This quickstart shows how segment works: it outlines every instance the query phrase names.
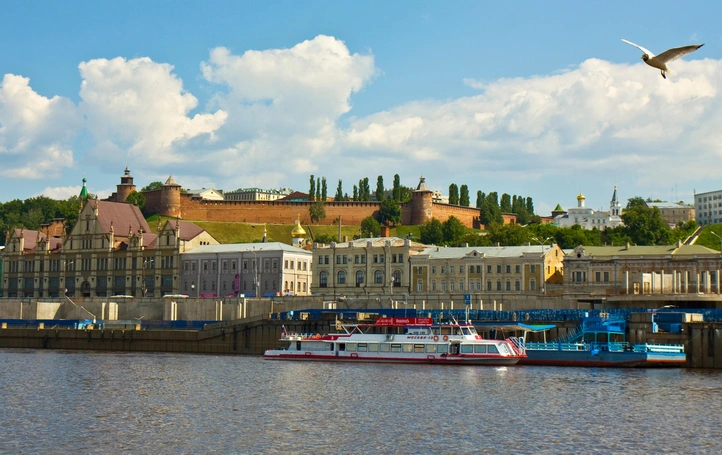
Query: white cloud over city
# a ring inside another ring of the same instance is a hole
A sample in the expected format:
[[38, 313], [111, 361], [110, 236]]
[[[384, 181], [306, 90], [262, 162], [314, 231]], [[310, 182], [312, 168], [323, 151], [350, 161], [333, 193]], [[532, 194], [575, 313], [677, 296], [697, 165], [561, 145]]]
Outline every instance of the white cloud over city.
[[629, 198], [634, 188], [664, 189], [673, 184], [716, 178], [715, 168], [694, 162], [717, 163], [722, 156], [722, 97], [722, 61], [709, 59], [674, 62], [676, 75], [665, 81], [656, 71], [640, 63], [629, 66], [591, 58], [559, 74], [485, 81], [474, 77], [458, 82], [476, 90], [477, 94], [451, 99], [414, 101], [363, 117], [353, 116], [353, 100], [381, 74], [372, 52], [354, 53], [337, 37], [319, 36], [285, 49], [250, 50], [238, 55], [223, 46], [210, 50], [207, 60], [199, 63], [199, 75], [212, 93], [209, 102], [199, 106], [197, 97], [186, 91], [171, 62], [153, 62], [149, 57], [97, 59], [79, 63], [79, 105], [60, 97], [46, 98], [34, 92], [28, 78], [6, 74], [0, 87], [0, 155], [7, 162], [0, 175], [35, 179], [77, 164], [72, 140], [83, 128], [93, 140], [87, 159], [123, 167], [130, 162], [141, 185], [171, 173], [185, 187], [291, 186], [305, 192], [309, 173], [328, 177], [330, 194], [341, 178], [347, 193], [360, 178], [384, 175], [389, 186], [394, 172], [405, 176], [404, 184], [415, 185], [419, 175], [433, 176], [433, 187], [444, 190], [451, 183], [468, 184], [471, 190], [510, 192], [538, 198], [532, 189], [551, 176], [578, 189], [592, 178], [626, 186]]

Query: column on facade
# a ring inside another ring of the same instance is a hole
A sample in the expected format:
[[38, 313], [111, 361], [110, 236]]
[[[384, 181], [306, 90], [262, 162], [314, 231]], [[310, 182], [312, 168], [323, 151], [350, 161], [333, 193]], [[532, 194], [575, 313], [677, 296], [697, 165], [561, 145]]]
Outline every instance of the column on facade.
[[625, 294], [628, 295], [629, 293], [629, 270], [625, 270], [624, 275], [625, 273]]

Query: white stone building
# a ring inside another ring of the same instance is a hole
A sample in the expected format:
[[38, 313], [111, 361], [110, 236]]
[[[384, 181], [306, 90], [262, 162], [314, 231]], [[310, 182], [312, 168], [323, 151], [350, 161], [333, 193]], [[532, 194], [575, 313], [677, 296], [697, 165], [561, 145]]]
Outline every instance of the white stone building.
[[601, 230], [609, 227], [613, 228], [622, 225], [623, 223], [620, 217], [622, 208], [617, 196], [617, 189], [615, 185], [612, 198], [610, 202], [610, 212], [596, 211], [585, 206], [585, 196], [581, 193], [577, 196], [578, 206], [568, 209], [566, 213], [559, 214], [554, 219], [553, 224], [562, 227], [569, 227], [579, 224], [582, 228], [590, 230], [596, 228]]

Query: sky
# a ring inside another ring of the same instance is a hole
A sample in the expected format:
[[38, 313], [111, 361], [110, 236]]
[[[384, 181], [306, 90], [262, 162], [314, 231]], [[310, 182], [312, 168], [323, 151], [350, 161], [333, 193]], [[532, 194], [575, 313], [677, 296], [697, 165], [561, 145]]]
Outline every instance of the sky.
[[[334, 196], [340, 179], [345, 194], [367, 176], [373, 191], [379, 174], [389, 189], [396, 173], [404, 186], [416, 187], [423, 175], [429, 188], [448, 195], [449, 184], [468, 185], [473, 205], [478, 191], [532, 197], [537, 214], [547, 216], [555, 206], [576, 207], [576, 195], [584, 193], [588, 208], [607, 210], [615, 186], [624, 205], [631, 196], [692, 203], [694, 193], [719, 190], [722, 149], [722, 3], [710, 1], [683, 8], [675, 1], [535, 1], [497, 2], [471, 1], [188, 1], [38, 2], [0, 2], [0, 202], [43, 195], [61, 200], [79, 193], [84, 176], [90, 192], [105, 198], [114, 191], [127, 165], [138, 188], [172, 176], [184, 189], [289, 188], [307, 193], [310, 175], [326, 178], [329, 196]], [[668, 48], [704, 43], [702, 48], [669, 65], [674, 73], [666, 79], [641, 61], [641, 51], [621, 41], [622, 37], [659, 54]]]

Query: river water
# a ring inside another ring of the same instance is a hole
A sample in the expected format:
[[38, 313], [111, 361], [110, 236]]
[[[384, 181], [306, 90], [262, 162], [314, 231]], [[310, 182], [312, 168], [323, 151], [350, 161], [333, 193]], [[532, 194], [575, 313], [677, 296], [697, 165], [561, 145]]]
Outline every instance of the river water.
[[0, 453], [68, 453], [206, 454], [379, 454], [684, 453], [722, 453], [722, 371], [669, 369], [661, 370], [534, 367], [507, 367], [353, 364], [270, 361], [258, 357], [149, 353], [113, 353], [3, 349], [0, 358]]

